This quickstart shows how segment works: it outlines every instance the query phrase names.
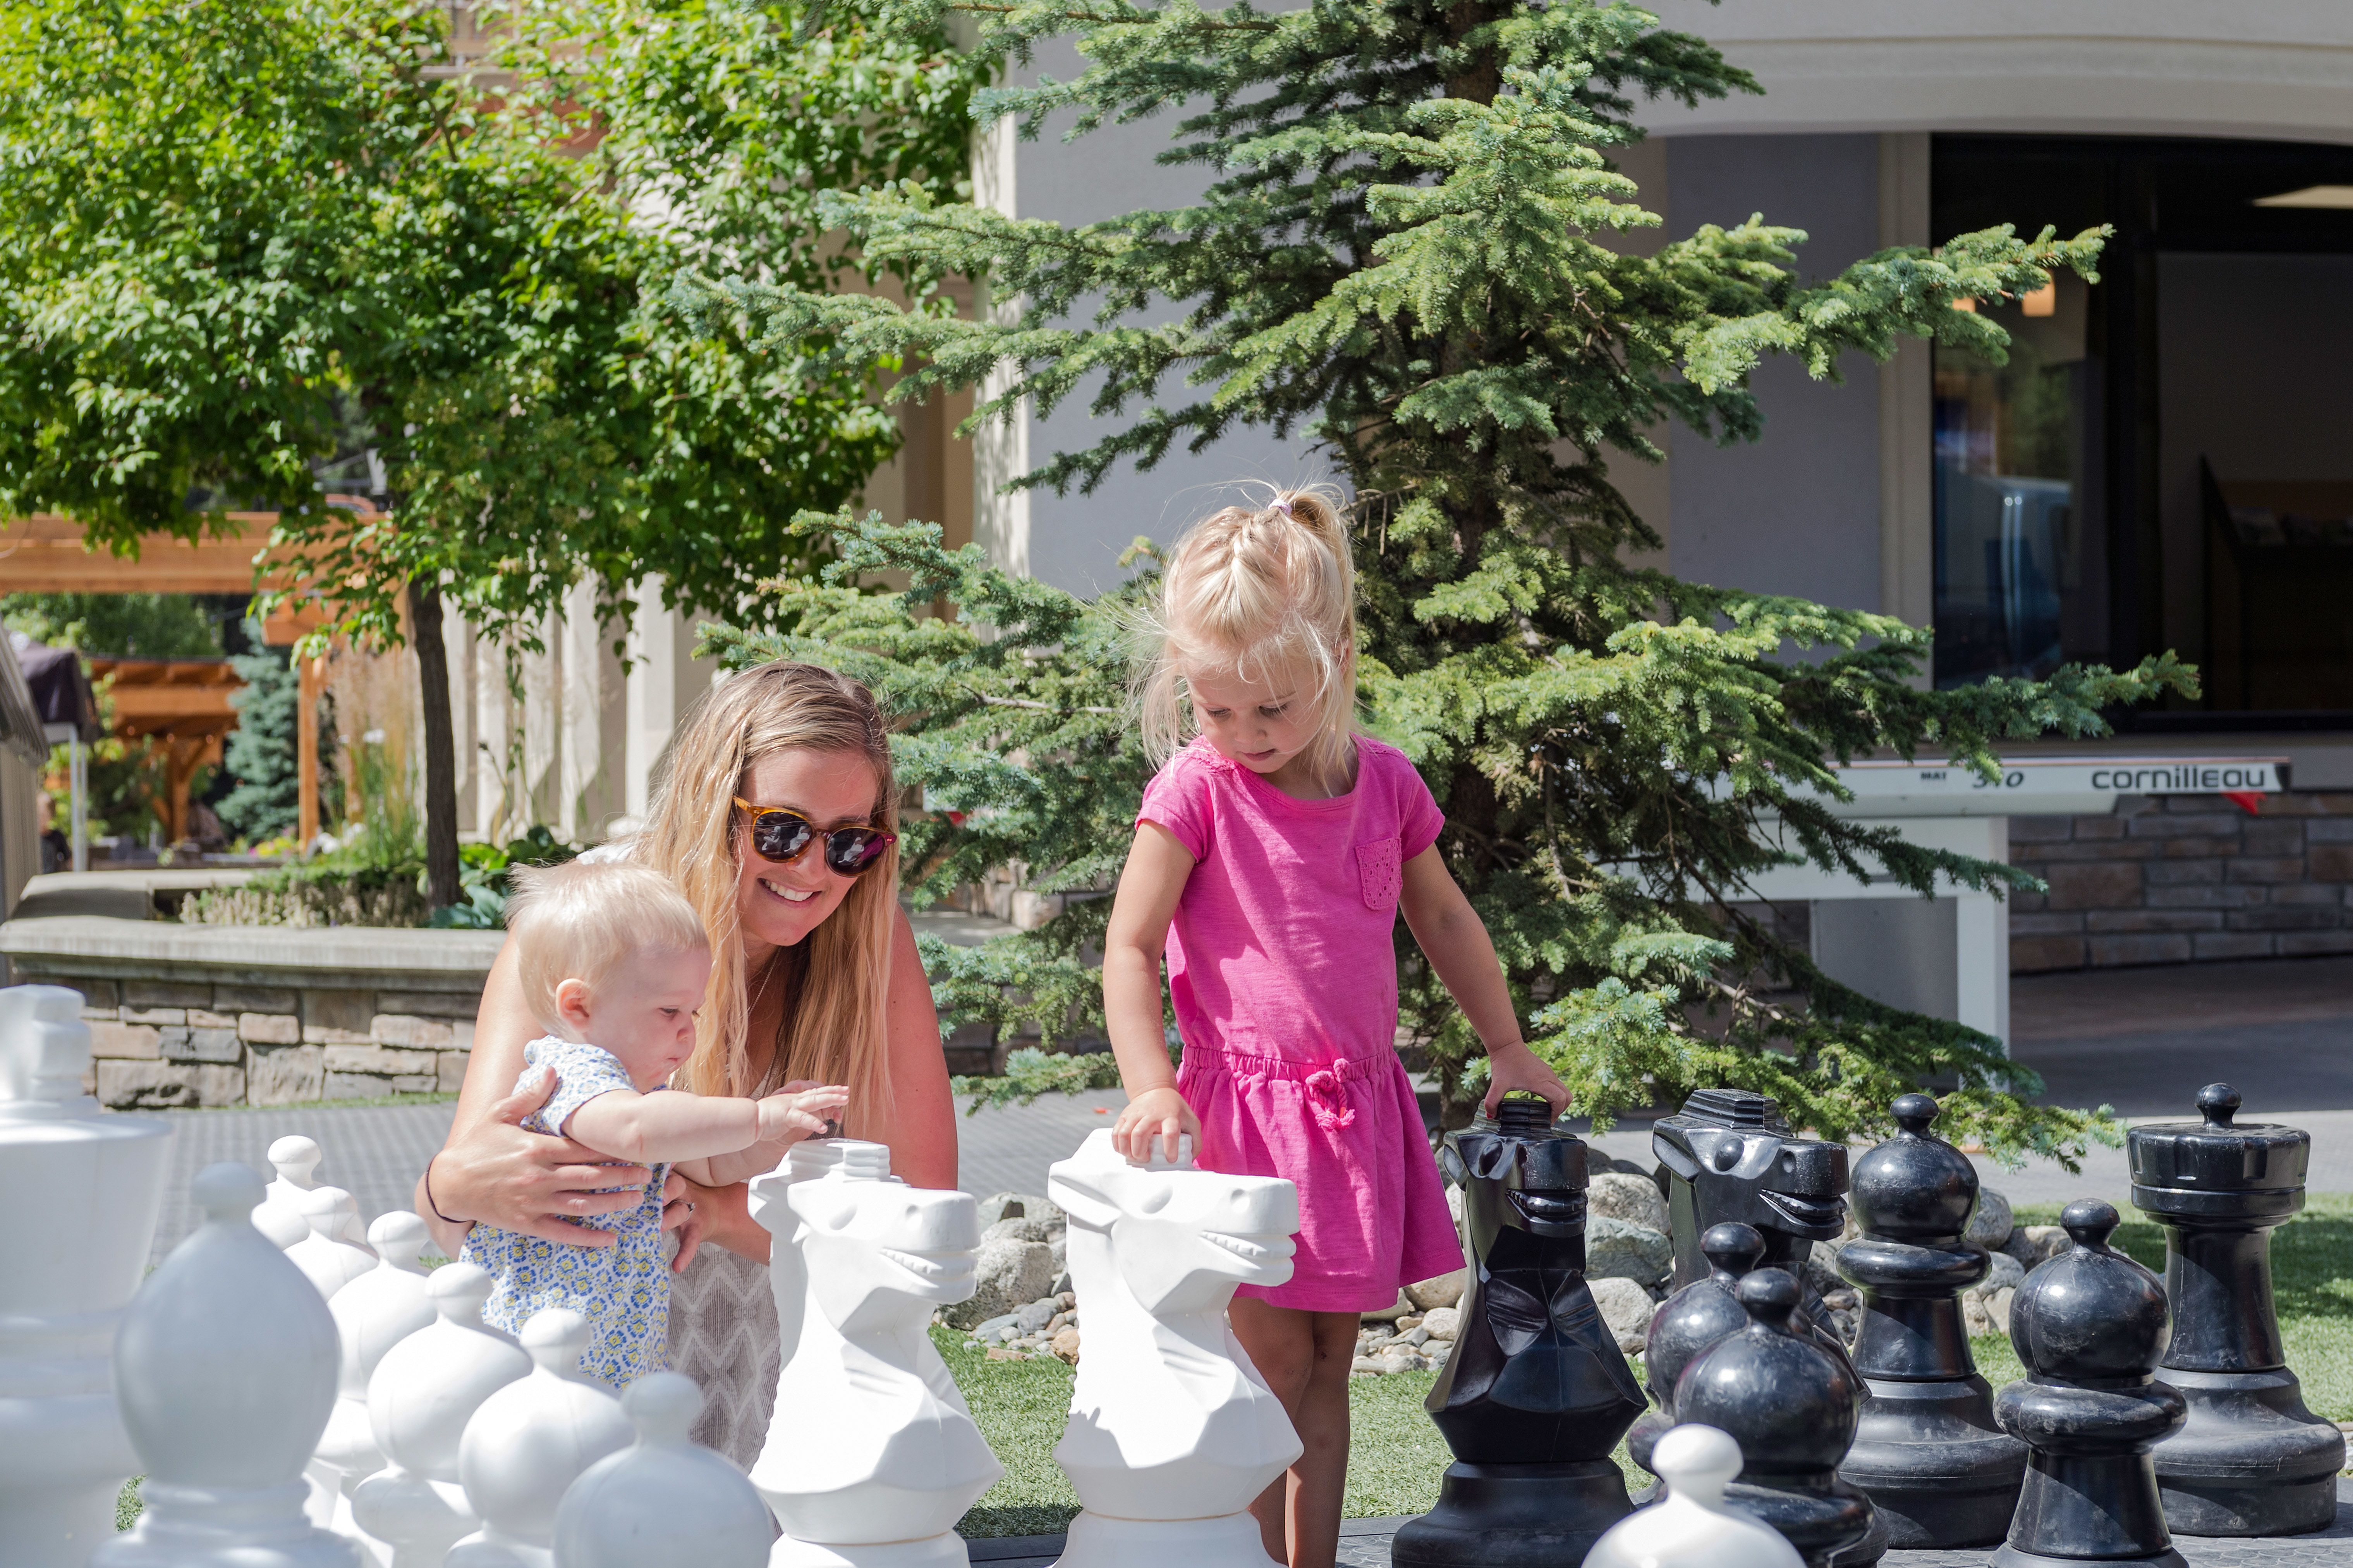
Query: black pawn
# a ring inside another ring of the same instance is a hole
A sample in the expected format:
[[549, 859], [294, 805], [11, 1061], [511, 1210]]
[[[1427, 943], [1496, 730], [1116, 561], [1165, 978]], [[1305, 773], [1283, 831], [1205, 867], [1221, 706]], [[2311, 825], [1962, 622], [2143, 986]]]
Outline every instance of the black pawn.
[[1675, 1382], [1693, 1359], [1717, 1341], [1747, 1326], [1750, 1317], [1735, 1294], [1737, 1280], [1758, 1266], [1765, 1245], [1754, 1226], [1728, 1222], [1710, 1227], [1701, 1241], [1712, 1272], [1670, 1296], [1655, 1311], [1646, 1336], [1645, 1386], [1656, 1407], [1641, 1415], [1627, 1436], [1630, 1456], [1646, 1471], [1651, 1469], [1650, 1454], [1658, 1438], [1677, 1424], [1673, 1405]]
[[1391, 1543], [1394, 1568], [1553, 1568], [1580, 1562], [1597, 1539], [1632, 1510], [1613, 1450], [1643, 1405], [1641, 1390], [1584, 1281], [1588, 1148], [1579, 1139], [1552, 1130], [1550, 1110], [1542, 1101], [1506, 1100], [1494, 1125], [1449, 1135], [1442, 1158], [1464, 1189], [1463, 1232], [1470, 1265], [1456, 1344], [1425, 1404], [1456, 1458], [1444, 1473], [1436, 1508], [1400, 1529]]
[[1996, 1425], [1990, 1387], [1975, 1368], [1957, 1295], [1986, 1276], [1990, 1263], [1982, 1249], [1962, 1239], [1978, 1200], [1979, 1180], [1967, 1157], [1928, 1131], [1939, 1110], [1931, 1097], [1914, 1092], [1894, 1101], [1897, 1135], [1862, 1156], [1852, 1169], [1851, 1200], [1862, 1237], [1840, 1249], [1840, 1271], [1862, 1289], [1864, 1311], [1852, 1359], [1866, 1387], [1857, 1438], [1839, 1473], [1868, 1494], [1888, 1527], [1891, 1546], [1908, 1549], [1986, 1546], [2002, 1540], [2013, 1513], [2026, 1463], [2025, 1448]]
[[2166, 1288], [2174, 1323], [2161, 1374], [2187, 1401], [2187, 1423], [2155, 1449], [2154, 1461], [2167, 1522], [2178, 1533], [2198, 1536], [2284, 1536], [2325, 1528], [2336, 1519], [2337, 1476], [2346, 1462], [2346, 1441], [2336, 1426], [2306, 1408], [2296, 1375], [2286, 1367], [2273, 1299], [2269, 1231], [2303, 1208], [2310, 1138], [2299, 1129], [2233, 1122], [2242, 1097], [2227, 1084], [2212, 1084], [2198, 1095], [2203, 1122], [2146, 1125], [2127, 1133], [2134, 1204], [2164, 1226], [2168, 1241]]
[[1735, 1292], [1751, 1320], [1742, 1331], [1719, 1340], [1687, 1364], [1676, 1384], [1673, 1405], [1679, 1421], [1711, 1426], [1731, 1434], [1741, 1448], [1745, 1465], [1724, 1496], [1784, 1535], [1810, 1568], [1824, 1568], [1871, 1536], [1874, 1512], [1869, 1500], [1836, 1474], [1856, 1431], [1861, 1385], [1845, 1361], [1791, 1331], [1799, 1295], [1799, 1282], [1785, 1270], [1764, 1267], [1739, 1279]]
[[2061, 1221], [2074, 1245], [2032, 1271], [2012, 1302], [2010, 1333], [2028, 1376], [2001, 1389], [1994, 1405], [2001, 1427], [2028, 1445], [2029, 1466], [2007, 1541], [1990, 1560], [1999, 1568], [2084, 1560], [2187, 1567], [2170, 1543], [2149, 1451], [2184, 1422], [2181, 1394], [2153, 1377], [2168, 1318], [2163, 1287], [2153, 1273], [2106, 1246], [2119, 1216], [2106, 1203], [2084, 1200], [2067, 1205]]

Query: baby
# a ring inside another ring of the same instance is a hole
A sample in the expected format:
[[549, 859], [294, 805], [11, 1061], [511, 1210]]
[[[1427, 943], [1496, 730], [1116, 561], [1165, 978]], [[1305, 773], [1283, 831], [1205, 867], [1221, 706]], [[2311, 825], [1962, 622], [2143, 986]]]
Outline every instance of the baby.
[[596, 1331], [579, 1370], [617, 1389], [665, 1365], [669, 1287], [662, 1244], [663, 1184], [669, 1164], [705, 1185], [725, 1185], [774, 1168], [793, 1142], [823, 1131], [847, 1102], [847, 1089], [797, 1082], [761, 1100], [661, 1092], [692, 1051], [712, 961], [704, 932], [689, 901], [667, 878], [637, 865], [575, 862], [549, 869], [516, 869], [508, 921], [522, 989], [537, 1020], [550, 1033], [526, 1047], [524, 1080], [541, 1068], [553, 1068], [556, 1081], [548, 1101], [522, 1122], [530, 1131], [570, 1138], [613, 1161], [652, 1167], [642, 1202], [633, 1208], [580, 1222], [619, 1233], [610, 1248], [560, 1245], [477, 1224], [463, 1247], [463, 1260], [485, 1268], [497, 1281], [483, 1311], [486, 1322], [512, 1333], [538, 1310], [560, 1306], [582, 1312]]

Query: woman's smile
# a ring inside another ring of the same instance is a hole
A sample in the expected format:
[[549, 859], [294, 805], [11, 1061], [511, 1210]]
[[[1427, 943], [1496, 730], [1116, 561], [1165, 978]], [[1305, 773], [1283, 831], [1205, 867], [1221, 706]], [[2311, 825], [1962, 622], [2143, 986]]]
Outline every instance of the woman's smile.
[[758, 878], [760, 886], [769, 893], [789, 903], [796, 904], [804, 903], [816, 896], [817, 889], [797, 889], [786, 887], [766, 877]]

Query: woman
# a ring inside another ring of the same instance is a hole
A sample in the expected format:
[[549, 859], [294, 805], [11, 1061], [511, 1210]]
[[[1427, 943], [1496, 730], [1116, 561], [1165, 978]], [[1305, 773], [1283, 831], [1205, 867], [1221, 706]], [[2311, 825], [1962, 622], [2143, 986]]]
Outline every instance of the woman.
[[[955, 1122], [936, 1016], [909, 923], [897, 901], [896, 798], [882, 717], [862, 685], [819, 667], [779, 661], [733, 676], [702, 700], [673, 741], [646, 827], [616, 849], [671, 876], [696, 907], [711, 940], [714, 963], [694, 1050], [675, 1087], [697, 1092], [759, 1097], [796, 1079], [849, 1087], [844, 1131], [891, 1145], [893, 1172], [918, 1187], [954, 1188], [956, 1173]], [[416, 1206], [452, 1258], [471, 1221], [577, 1245], [610, 1245], [611, 1235], [573, 1222], [638, 1202], [648, 1172], [607, 1163], [573, 1142], [522, 1131], [518, 1123], [549, 1094], [552, 1082], [517, 1083], [526, 1045], [542, 1032], [523, 1003], [510, 944], [494, 963], [480, 1005], [470, 1061], [448, 1141], [420, 1180]], [[702, 1383], [707, 1402], [694, 1436], [748, 1468], [765, 1437], [779, 1362], [778, 1330], [766, 1279], [770, 1235], [748, 1215], [745, 1187], [701, 1188], [672, 1173], [664, 1223], [681, 1233], [669, 1330], [670, 1366]]]

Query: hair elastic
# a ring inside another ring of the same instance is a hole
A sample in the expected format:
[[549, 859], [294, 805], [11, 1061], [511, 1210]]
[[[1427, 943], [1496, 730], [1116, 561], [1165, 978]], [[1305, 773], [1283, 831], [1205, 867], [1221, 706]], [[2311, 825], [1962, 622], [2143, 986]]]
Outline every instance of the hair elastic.
[[1292, 501], [1287, 497], [1272, 501], [1270, 510], [1279, 511], [1288, 518], [1294, 518]]

